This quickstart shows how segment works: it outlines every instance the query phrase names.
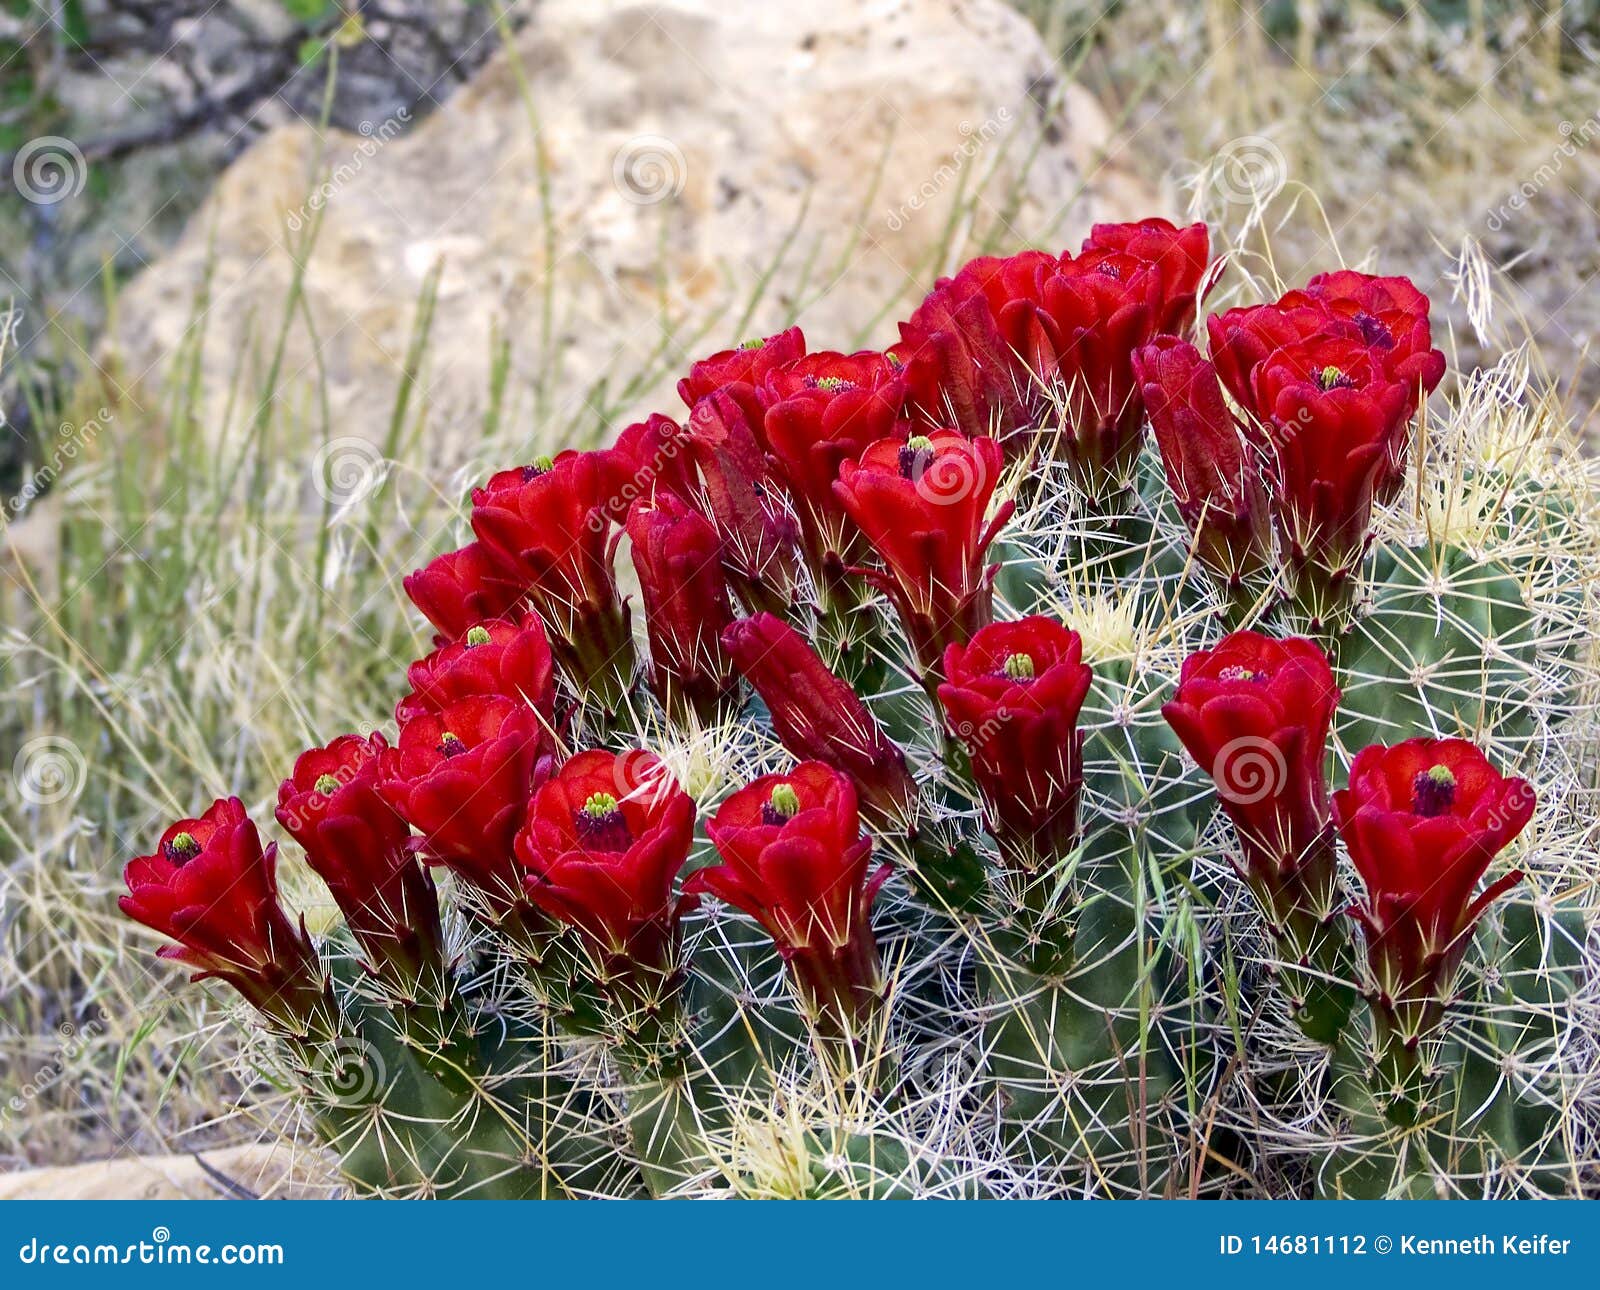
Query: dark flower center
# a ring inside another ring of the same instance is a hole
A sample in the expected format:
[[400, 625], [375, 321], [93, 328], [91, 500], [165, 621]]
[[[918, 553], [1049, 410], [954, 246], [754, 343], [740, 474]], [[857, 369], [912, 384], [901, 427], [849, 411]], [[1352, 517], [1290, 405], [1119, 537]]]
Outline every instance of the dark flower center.
[[340, 782], [333, 774], [323, 774], [315, 780], [314, 788], [317, 793], [325, 797], [330, 797], [340, 789]]
[[1450, 813], [1454, 806], [1457, 782], [1455, 776], [1447, 766], [1438, 764], [1416, 775], [1413, 782], [1412, 814], [1425, 817], [1434, 817]]
[[913, 482], [920, 480], [933, 461], [934, 453], [931, 440], [925, 436], [913, 436], [900, 448], [898, 459], [899, 472], [902, 477]]
[[1104, 276], [1117, 280], [1121, 280], [1122, 276], [1121, 269], [1116, 265], [1110, 262], [1104, 262], [1097, 266], [1097, 272]]
[[1015, 681], [1027, 681], [1035, 678], [1036, 672], [1034, 661], [1029, 653], [1017, 652], [1009, 655], [1003, 663], [1002, 672], [1009, 679]]
[[1353, 388], [1356, 383], [1354, 379], [1336, 366], [1329, 364], [1315, 374], [1316, 385], [1323, 391], [1327, 391], [1337, 388]]
[[466, 752], [468, 747], [456, 734], [447, 731], [441, 735], [437, 750], [441, 755], [447, 758], [452, 758]]
[[464, 641], [465, 646], [469, 648], [475, 647], [490, 643], [491, 635], [487, 629], [479, 624], [469, 629], [465, 636]]
[[579, 839], [587, 849], [620, 852], [628, 849], [632, 842], [626, 820], [614, 795], [598, 791], [590, 797], [575, 815], [575, 826]]
[[1386, 326], [1373, 315], [1365, 311], [1360, 311], [1354, 315], [1353, 320], [1361, 330], [1363, 340], [1367, 345], [1385, 349], [1393, 348], [1393, 340]]
[[191, 833], [185, 831], [177, 834], [163, 845], [163, 854], [170, 863], [180, 867], [197, 857], [201, 851], [201, 845]]
[[842, 392], [855, 388], [855, 383], [843, 377], [830, 375], [821, 377], [808, 376], [805, 381], [806, 387], [824, 391], [831, 394]]
[[523, 481], [527, 482], [546, 474], [553, 469], [553, 460], [549, 455], [537, 457], [532, 463], [523, 467], [521, 473]]
[[780, 826], [799, 813], [801, 806], [799, 797], [795, 789], [789, 783], [780, 783], [774, 787], [768, 801], [762, 807], [762, 823], [771, 826]]

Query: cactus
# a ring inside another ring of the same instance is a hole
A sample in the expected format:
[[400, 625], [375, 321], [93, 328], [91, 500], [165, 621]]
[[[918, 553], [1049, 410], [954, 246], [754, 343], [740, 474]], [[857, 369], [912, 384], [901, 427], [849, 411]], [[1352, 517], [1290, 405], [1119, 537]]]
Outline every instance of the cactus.
[[[476, 543], [406, 580], [441, 644], [411, 671], [397, 736], [313, 749], [285, 785], [278, 813], [347, 916], [317, 953], [277, 903], [272, 864], [241, 812], [179, 823], [129, 869], [128, 911], [180, 943], [174, 956], [241, 989], [276, 1045], [275, 1067], [359, 1194], [460, 1196], [1559, 1195], [1579, 1191], [1594, 1103], [1587, 841], [1600, 521], [1516, 355], [1425, 406], [1444, 373], [1421, 296], [1403, 280], [1328, 273], [1272, 304], [1211, 315], [1209, 360], [1193, 345], [1206, 230], [1147, 222], [1098, 228], [1079, 254], [979, 261], [938, 285], [886, 353], [807, 354], [798, 330], [711, 356], [685, 378], [686, 427], [656, 416], [604, 448], [501, 472], [474, 495]], [[642, 582], [651, 667], [636, 676], [613, 561], [624, 530]], [[1421, 856], [1424, 885], [1366, 843], [1376, 828]], [[221, 899], [247, 878], [248, 909]]]

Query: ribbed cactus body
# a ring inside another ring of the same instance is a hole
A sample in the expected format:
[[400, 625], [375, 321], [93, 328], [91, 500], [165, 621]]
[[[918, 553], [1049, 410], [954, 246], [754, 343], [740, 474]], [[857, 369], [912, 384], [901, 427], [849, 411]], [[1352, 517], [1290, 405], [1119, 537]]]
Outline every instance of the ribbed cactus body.
[[1397, 740], [1419, 729], [1444, 733], [1471, 732], [1512, 745], [1526, 742], [1536, 729], [1535, 707], [1549, 698], [1533, 692], [1538, 686], [1539, 622], [1527, 603], [1522, 583], [1505, 561], [1451, 545], [1383, 546], [1375, 555], [1369, 583], [1371, 604], [1340, 648], [1339, 665], [1345, 688], [1337, 731], [1348, 749]]

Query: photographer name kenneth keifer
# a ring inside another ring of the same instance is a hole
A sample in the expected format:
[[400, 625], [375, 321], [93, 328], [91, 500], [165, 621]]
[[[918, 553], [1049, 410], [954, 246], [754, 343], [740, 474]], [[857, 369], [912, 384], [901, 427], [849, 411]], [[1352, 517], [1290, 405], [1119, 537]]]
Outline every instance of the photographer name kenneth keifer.
[[1396, 1252], [1403, 1255], [1435, 1256], [1440, 1255], [1541, 1255], [1560, 1256], [1571, 1253], [1572, 1240], [1543, 1234], [1524, 1236], [1482, 1234], [1463, 1238], [1438, 1238], [1403, 1234], [1398, 1238]]

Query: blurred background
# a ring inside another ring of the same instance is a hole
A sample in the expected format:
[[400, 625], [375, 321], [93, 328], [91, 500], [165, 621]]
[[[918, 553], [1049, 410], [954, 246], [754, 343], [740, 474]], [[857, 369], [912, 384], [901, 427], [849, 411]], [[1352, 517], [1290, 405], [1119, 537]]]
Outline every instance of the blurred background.
[[[386, 720], [396, 678], [426, 642], [398, 587], [403, 574], [461, 540], [465, 491], [495, 466], [598, 439], [650, 411], [677, 412], [672, 380], [694, 356], [799, 320], [814, 348], [885, 345], [934, 279], [979, 252], [1074, 247], [1096, 219], [1208, 218], [1230, 264], [1212, 306], [1270, 295], [1337, 264], [1410, 275], [1429, 295], [1456, 372], [1515, 349], [1582, 434], [1600, 386], [1587, 357], [1600, 306], [1600, 4], [1525, 0], [1234, 3], [1229, 0], [814, 0], [799, 9], [751, 0], [0, 0], [0, 1060], [0, 1170], [209, 1151], [283, 1136], [271, 1091], [248, 1086], [223, 1005], [153, 962], [154, 940], [122, 924], [113, 904], [122, 862], [152, 844], [164, 823], [230, 791], [263, 808], [300, 747]], [[298, 856], [284, 854], [285, 888], [318, 917]], [[260, 1187], [283, 1186], [283, 1165], [255, 1162]]]

